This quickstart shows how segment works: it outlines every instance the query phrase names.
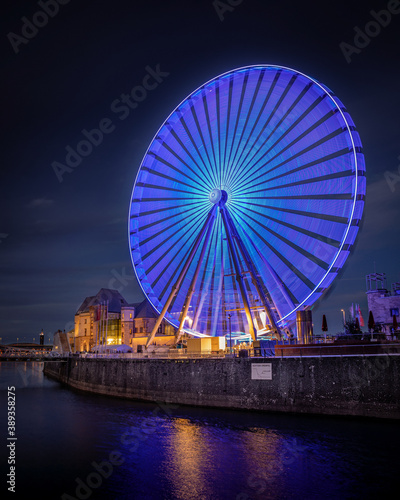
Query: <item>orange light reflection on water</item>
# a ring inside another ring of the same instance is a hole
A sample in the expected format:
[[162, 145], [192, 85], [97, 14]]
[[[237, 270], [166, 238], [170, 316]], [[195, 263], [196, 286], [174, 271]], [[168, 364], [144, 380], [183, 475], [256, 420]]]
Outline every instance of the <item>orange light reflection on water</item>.
[[[236, 433], [237, 439], [231, 440], [233, 430], [213, 425], [201, 426], [187, 419], [177, 418], [173, 423], [166, 445], [166, 457], [163, 467], [166, 472], [168, 479], [177, 498], [205, 498], [218, 488], [221, 483], [226, 481], [237, 482], [238, 478], [232, 471], [231, 477], [227, 477], [227, 470], [235, 470], [239, 466], [244, 473], [238, 487], [238, 494], [259, 494], [272, 487], [278, 489], [282, 481], [276, 479], [284, 476], [285, 460], [282, 451], [283, 438], [274, 431], [266, 429], [244, 429], [240, 432]], [[248, 479], [244, 484], [243, 476]]]

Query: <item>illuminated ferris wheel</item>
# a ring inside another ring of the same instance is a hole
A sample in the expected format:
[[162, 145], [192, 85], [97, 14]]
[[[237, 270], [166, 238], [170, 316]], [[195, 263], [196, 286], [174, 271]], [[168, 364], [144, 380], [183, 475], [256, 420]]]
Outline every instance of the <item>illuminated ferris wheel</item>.
[[352, 120], [342, 103], [328, 88], [300, 72], [284, 67], [262, 65], [241, 68], [222, 74], [198, 88], [175, 109], [161, 126], [146, 152], [136, 177], [130, 205], [129, 236], [132, 263], [141, 288], [159, 315], [159, 319], [149, 339], [150, 344], [163, 317], [179, 330], [196, 335], [225, 335], [228, 331], [228, 320], [233, 331], [248, 333], [254, 339], [262, 332], [273, 332], [279, 336], [293, 325], [297, 311], [310, 307], [330, 285], [347, 258], [356, 236], [363, 209], [365, 193], [365, 167], [361, 142]]

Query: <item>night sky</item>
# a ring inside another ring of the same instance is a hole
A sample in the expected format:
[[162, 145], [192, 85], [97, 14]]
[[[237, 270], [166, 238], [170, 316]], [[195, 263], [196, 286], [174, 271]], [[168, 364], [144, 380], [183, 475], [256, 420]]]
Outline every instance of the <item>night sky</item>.
[[[294, 68], [328, 85], [346, 106], [355, 123], [363, 143], [367, 172], [367, 194], [362, 225], [353, 252], [334, 284], [313, 309], [315, 331], [320, 332], [322, 313], [327, 315], [329, 334], [341, 330], [341, 307], [347, 311], [352, 301], [360, 303], [365, 321], [368, 315], [365, 291], [365, 275], [375, 271], [387, 273], [389, 284], [400, 279], [399, 249], [400, 153], [400, 1], [369, 1], [301, 2], [248, 0], [182, 2], [68, 1], [47, 4], [53, 17], [43, 18], [41, 2], [8, 0], [2, 2], [1, 31], [2, 99], [2, 129], [0, 199], [0, 336], [3, 342], [36, 339], [43, 327], [47, 339], [58, 329], [72, 329], [75, 311], [86, 296], [95, 295], [101, 287], [118, 289], [130, 303], [143, 299], [130, 262], [127, 233], [129, 201], [136, 172], [152, 138], [165, 119], [187, 95], [214, 76], [238, 67], [254, 64], [274, 64]], [[107, 131], [80, 164], [57, 176], [52, 163], [66, 164], [67, 146], [73, 149], [85, 137], [83, 132], [99, 128], [100, 122]], [[157, 73], [159, 82], [134, 109], [121, 110], [121, 96], [142, 83], [149, 70]], [[371, 9], [380, 14], [382, 28], [375, 23]], [[42, 28], [28, 27], [33, 18]], [[389, 16], [380, 11], [390, 8], [395, 13]], [[347, 61], [341, 43], [346, 42]], [[374, 37], [365, 38], [365, 29]]]

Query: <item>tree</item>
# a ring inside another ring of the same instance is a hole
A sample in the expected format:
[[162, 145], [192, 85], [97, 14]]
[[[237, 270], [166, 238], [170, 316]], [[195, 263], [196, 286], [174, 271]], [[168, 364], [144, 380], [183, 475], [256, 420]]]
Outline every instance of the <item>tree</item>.
[[328, 331], [328, 327], [326, 317], [324, 313], [322, 320], [322, 330], [323, 332], [327, 332]]
[[345, 333], [351, 335], [355, 334], [359, 334], [361, 333], [360, 328], [357, 317], [356, 319], [351, 319], [346, 321], [344, 328], [345, 328]]

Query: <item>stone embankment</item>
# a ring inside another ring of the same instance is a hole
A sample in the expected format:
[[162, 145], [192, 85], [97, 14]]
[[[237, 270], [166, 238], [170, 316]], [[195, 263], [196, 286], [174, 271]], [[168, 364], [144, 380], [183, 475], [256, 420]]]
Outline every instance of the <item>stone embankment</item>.
[[400, 356], [395, 354], [364, 356], [339, 356], [264, 358], [182, 359], [96, 359], [72, 357], [63, 360], [45, 363], [45, 374], [71, 387], [82, 391], [132, 399], [180, 404], [249, 410], [387, 418], [400, 419]]

